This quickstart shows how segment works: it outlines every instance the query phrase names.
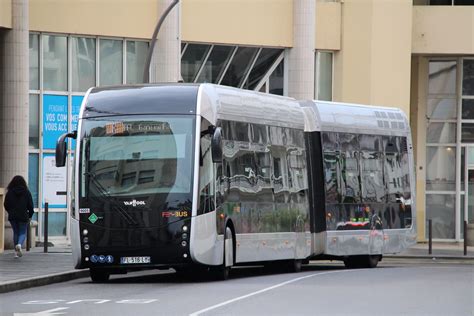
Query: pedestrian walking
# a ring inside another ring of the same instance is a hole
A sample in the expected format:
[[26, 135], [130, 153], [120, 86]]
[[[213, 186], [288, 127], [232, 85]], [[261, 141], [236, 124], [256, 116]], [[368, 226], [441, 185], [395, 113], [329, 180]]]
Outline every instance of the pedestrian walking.
[[22, 250], [21, 248], [26, 238], [27, 227], [30, 220], [34, 213], [34, 209], [32, 196], [27, 186], [25, 179], [19, 175], [15, 175], [7, 187], [7, 193], [5, 197], [4, 206], [8, 214], [8, 219], [11, 224], [13, 232], [13, 237], [15, 248], [15, 258], [22, 257]]

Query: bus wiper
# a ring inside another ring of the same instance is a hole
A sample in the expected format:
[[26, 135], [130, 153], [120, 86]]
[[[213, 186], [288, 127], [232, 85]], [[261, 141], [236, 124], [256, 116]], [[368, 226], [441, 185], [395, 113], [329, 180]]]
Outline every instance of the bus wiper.
[[95, 173], [91, 172], [84, 172], [84, 175], [86, 175], [96, 187], [102, 196], [99, 196], [100, 200], [104, 202], [110, 201], [116, 208], [117, 209], [119, 214], [126, 220], [128, 224], [134, 225], [138, 224], [128, 212], [124, 209], [122, 207], [107, 191], [97, 179], [95, 179]]

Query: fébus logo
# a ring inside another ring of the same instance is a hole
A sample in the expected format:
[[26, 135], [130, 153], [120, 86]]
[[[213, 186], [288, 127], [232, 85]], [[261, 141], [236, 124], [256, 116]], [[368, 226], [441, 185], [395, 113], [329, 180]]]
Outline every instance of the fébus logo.
[[172, 212], [168, 211], [164, 211], [163, 213], [162, 211], [162, 217], [168, 218], [171, 217], [188, 217], [188, 212], [186, 211], [176, 211]]
[[142, 206], [146, 205], [145, 201], [138, 201], [134, 199], [135, 200], [129, 201], [124, 201], [124, 205], [128, 206], [132, 206], [134, 207], [138, 206]]

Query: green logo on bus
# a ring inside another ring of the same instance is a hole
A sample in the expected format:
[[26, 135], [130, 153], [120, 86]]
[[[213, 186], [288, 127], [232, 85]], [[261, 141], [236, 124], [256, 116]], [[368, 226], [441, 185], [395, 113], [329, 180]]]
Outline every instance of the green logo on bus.
[[94, 224], [98, 219], [98, 218], [93, 212], [88, 218], [91, 223]]

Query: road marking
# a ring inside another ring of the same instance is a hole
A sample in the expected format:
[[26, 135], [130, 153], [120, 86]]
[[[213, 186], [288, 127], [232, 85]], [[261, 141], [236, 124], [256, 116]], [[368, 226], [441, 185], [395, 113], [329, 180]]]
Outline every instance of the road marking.
[[74, 304], [82, 302], [90, 301], [91, 302], [96, 302], [93, 304], [102, 304], [110, 301], [111, 300], [103, 299], [84, 299], [80, 300], [77, 300], [65, 303], [68, 304]]
[[354, 272], [351, 270], [343, 270], [339, 271], [333, 271], [313, 274], [297, 278], [280, 283], [270, 287], [241, 296], [209, 307], [198, 311], [191, 314], [188, 316], [196, 316], [217, 308], [233, 303], [237, 301], [241, 300], [278, 288], [291, 283], [297, 282], [301, 280], [317, 276], [335, 273]]
[[59, 307], [57, 308], [56, 308], [39, 312], [27, 313], [15, 313], [12, 315], [17, 316], [25, 316], [29, 315], [31, 316], [35, 315], [39, 316], [58, 315], [62, 315], [67, 313], [65, 312], [58, 312], [64, 310], [69, 309], [69, 307]]

